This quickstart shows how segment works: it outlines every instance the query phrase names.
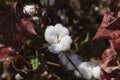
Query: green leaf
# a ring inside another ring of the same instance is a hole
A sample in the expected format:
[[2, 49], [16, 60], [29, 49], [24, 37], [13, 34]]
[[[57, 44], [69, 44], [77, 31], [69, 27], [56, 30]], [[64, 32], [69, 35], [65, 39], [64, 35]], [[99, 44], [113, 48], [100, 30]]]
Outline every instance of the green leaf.
[[84, 41], [85, 43], [89, 41], [89, 34], [88, 32]]
[[31, 64], [32, 64], [32, 68], [33, 70], [37, 70], [38, 68], [41, 64], [38, 58], [34, 58], [30, 60]]

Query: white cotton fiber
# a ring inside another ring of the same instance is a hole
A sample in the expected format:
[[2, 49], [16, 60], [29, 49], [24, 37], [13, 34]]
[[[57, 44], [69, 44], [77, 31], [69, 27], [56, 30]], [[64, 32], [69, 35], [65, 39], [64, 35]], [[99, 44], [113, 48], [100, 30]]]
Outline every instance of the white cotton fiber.
[[23, 76], [22, 78], [18, 72], [15, 76], [15, 80], [23, 80]]
[[23, 9], [23, 12], [26, 14], [28, 14], [32, 16], [35, 14], [36, 14], [35, 6], [33, 5], [25, 5]]
[[[74, 70], [75, 68], [70, 61], [69, 61], [67, 65], [66, 66], [68, 70]], [[81, 62], [80, 60], [76, 60], [72, 59], [71, 60], [77, 68], [78, 64], [79, 66]]]
[[76, 54], [72, 54], [70, 57], [71, 60], [79, 60], [78, 55]]
[[[83, 78], [88, 79], [88, 80], [92, 78], [92, 69], [90, 65], [86, 62], [82, 62], [78, 67], [78, 68], [81, 73], [83, 77]], [[75, 70], [75, 72], [74, 72], [77, 77], [78, 76], [79, 78], [80, 74], [79, 76], [77, 72], [79, 72]], [[76, 75], [76, 74], [77, 74], [78, 75]]]
[[67, 64], [68, 60], [64, 54], [60, 53], [58, 56], [61, 62], [65, 65]]
[[57, 36], [57, 33], [54, 26], [48, 26], [45, 31], [45, 40], [50, 44], [57, 43], [58, 40], [56, 34]]
[[59, 40], [65, 36], [69, 35], [69, 32], [67, 28], [60, 24], [56, 24], [55, 27], [56, 30], [59, 36]]
[[52, 25], [47, 27], [45, 31], [45, 35], [43, 36], [45, 36], [45, 40], [50, 44], [49, 49], [50, 52], [54, 53], [58, 53], [62, 51], [66, 51], [66, 50], [70, 49], [70, 44], [71, 46], [72, 40], [70, 36], [69, 37], [69, 32], [67, 28], [63, 27], [62, 24], [56, 24], [55, 27], [53, 26]]
[[[74, 63], [77, 68], [78, 64], [79, 66], [81, 62], [79, 59], [77, 54], [73, 54], [69, 57], [70, 59], [73, 63]], [[67, 69], [70, 70], [74, 70], [75, 68], [74, 67], [70, 62], [70, 60], [67, 65]]]
[[89, 61], [90, 62], [87, 62], [92, 68], [97, 67], [95, 66], [99, 65], [93, 62]]
[[74, 74], [76, 77], [81, 78], [81, 74], [76, 70], [75, 69]]
[[51, 44], [48, 48], [50, 52], [55, 53], [57, 54], [61, 52], [61, 50], [59, 46], [59, 44]]
[[100, 69], [101, 69], [99, 65], [93, 68], [93, 77], [99, 80], [101, 80], [100, 73]]
[[62, 51], [64, 51], [69, 50], [72, 42], [72, 40], [70, 36], [66, 36], [62, 38], [60, 42], [60, 46]]

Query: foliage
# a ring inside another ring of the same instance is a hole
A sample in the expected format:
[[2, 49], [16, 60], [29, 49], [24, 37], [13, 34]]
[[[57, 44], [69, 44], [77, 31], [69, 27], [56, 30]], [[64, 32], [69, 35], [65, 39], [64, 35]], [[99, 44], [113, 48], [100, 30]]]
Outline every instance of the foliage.
[[[1, 79], [14, 80], [14, 79], [19, 80], [77, 80], [82, 80], [87, 79], [92, 80], [96, 79], [109, 80], [113, 78], [117, 80], [119, 79], [119, 63], [120, 57], [119, 59], [120, 39], [120, 22], [119, 24], [120, 16], [120, 1], [118, 0], [0, 0], [0, 60], [1, 62], [0, 67], [3, 66], [3, 71], [1, 71]], [[57, 54], [51, 54], [55, 52]], [[76, 75], [75, 77], [73, 73]], [[101, 76], [100, 74], [101, 71]]]

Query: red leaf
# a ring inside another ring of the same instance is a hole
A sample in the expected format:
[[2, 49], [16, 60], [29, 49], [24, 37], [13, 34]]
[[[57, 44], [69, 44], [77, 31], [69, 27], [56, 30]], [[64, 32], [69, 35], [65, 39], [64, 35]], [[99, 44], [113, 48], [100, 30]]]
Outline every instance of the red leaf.
[[101, 71], [101, 79], [104, 80], [112, 80], [110, 79], [115, 78], [115, 80], [119, 80], [120, 79], [119, 75], [120, 77], [119, 71], [120, 73], [120, 69], [118, 64], [117, 63], [116, 59], [118, 55], [118, 53], [114, 50], [112, 48], [108, 48], [110, 49], [107, 49], [103, 52], [102, 57]]
[[8, 56], [16, 53], [16, 51], [10, 47], [7, 47], [4, 46], [0, 47], [0, 61], [4, 61], [7, 57], [10, 57]]
[[24, 27], [25, 27], [26, 31], [30, 33], [31, 34], [36, 34], [35, 28], [33, 23], [28, 20], [22, 19], [21, 22], [22, 22]]
[[110, 22], [106, 28], [107, 29], [112, 30], [116, 30], [120, 29], [120, 25], [119, 21], [120, 19], [118, 18], [115, 19], [111, 22]]
[[120, 38], [115, 39], [109, 40], [111, 47], [115, 50], [120, 50]]
[[101, 24], [98, 29], [95, 36], [94, 36], [93, 40], [99, 39], [102, 38], [110, 38], [110, 36], [109, 36], [111, 33], [111, 31], [107, 29], [106, 30], [107, 25], [111, 22], [110, 21], [114, 19], [115, 18], [111, 15], [113, 14], [105, 14], [101, 23]]

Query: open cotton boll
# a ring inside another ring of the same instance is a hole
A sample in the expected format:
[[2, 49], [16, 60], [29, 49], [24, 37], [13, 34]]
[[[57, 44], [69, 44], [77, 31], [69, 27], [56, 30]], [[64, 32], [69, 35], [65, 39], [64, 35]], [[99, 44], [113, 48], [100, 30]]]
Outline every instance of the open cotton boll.
[[[80, 65], [81, 61], [78, 59], [78, 55], [77, 54], [73, 54], [69, 57], [70, 59], [75, 65], [76, 66]], [[73, 65], [69, 62], [67, 65], [67, 69], [70, 70], [74, 70], [75, 69]]]
[[[71, 62], [68, 62], [67, 66], [66, 64], [67, 70], [74, 70], [75, 68], [72, 64]], [[72, 59], [70, 60], [75, 64], [76, 68], [79, 64], [80, 66], [81, 61], [80, 60], [76, 60]]]
[[[78, 66], [78, 68], [82, 75], [85, 79], [88, 79], [88, 80], [92, 78], [92, 69], [91, 66], [87, 62], [83, 62]], [[77, 73], [78, 71], [76, 72], [76, 70], [75, 70], [75, 73], [76, 73], [75, 75], [78, 76], [79, 76], [78, 73]], [[77, 75], [76, 74], [77, 74]]]
[[35, 16], [33, 16], [32, 19], [34, 21], [39, 21], [39, 17]]
[[56, 23], [55, 28], [59, 36], [59, 40], [65, 36], [69, 35], [69, 33], [68, 29], [61, 24], [57, 24]]
[[25, 5], [23, 8], [23, 13], [28, 14], [32, 16], [35, 14], [36, 14], [36, 10], [34, 5]]
[[49, 43], [51, 44], [56, 43], [58, 42], [57, 35], [57, 33], [54, 26], [50, 25], [52, 26], [48, 26], [45, 31], [45, 40]]
[[50, 52], [55, 53], [57, 54], [61, 52], [61, 48], [60, 48], [59, 44], [51, 44], [48, 48]]
[[81, 74], [76, 70], [75, 69], [74, 74], [76, 77], [81, 78]]
[[93, 68], [93, 77], [99, 80], [101, 80], [100, 72], [100, 68], [101, 69], [99, 65]]
[[64, 54], [59, 54], [58, 56], [61, 62], [65, 65], [67, 64], [68, 60]]
[[87, 62], [91, 67], [92, 68], [96, 67], [98, 64], [90, 61], [88, 62]]
[[66, 50], [70, 49], [70, 46], [72, 42], [72, 40], [70, 36], [66, 36], [62, 38], [60, 42], [60, 46], [62, 51], [66, 51]]
[[23, 76], [22, 78], [18, 72], [15, 76], [15, 80], [23, 80]]

